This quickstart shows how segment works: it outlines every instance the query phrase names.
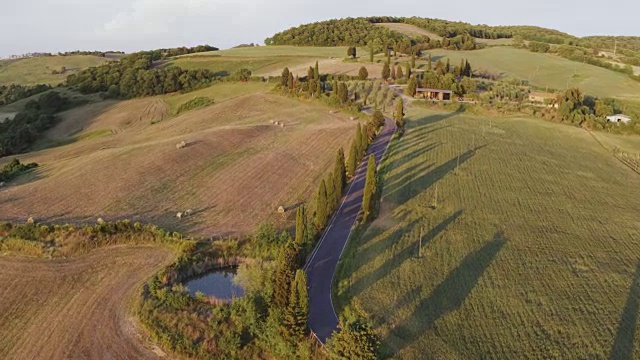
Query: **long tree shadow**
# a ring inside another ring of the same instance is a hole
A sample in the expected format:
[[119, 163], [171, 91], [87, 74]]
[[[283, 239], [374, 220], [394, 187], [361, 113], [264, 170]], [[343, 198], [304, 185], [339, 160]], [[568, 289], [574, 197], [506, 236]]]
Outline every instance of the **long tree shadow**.
[[397, 326], [388, 334], [387, 339], [392, 336], [396, 339], [395, 344], [398, 351], [408, 346], [427, 331], [433, 328], [437, 320], [449, 313], [458, 309], [464, 302], [476, 285], [480, 278], [507, 241], [502, 232], [498, 231], [491, 240], [480, 249], [466, 256], [458, 266], [433, 290], [429, 296], [421, 301], [410, 315], [404, 318], [403, 322]]
[[[394, 255], [374, 270], [360, 278], [351, 285], [350, 290], [351, 296], [357, 296], [373, 283], [380, 280], [402, 265], [407, 260], [417, 255], [418, 249], [417, 238], [416, 241], [410, 241], [408, 245]], [[381, 252], [398, 242], [401, 236], [411, 232], [417, 224], [417, 220], [406, 226], [401, 227], [402, 232], [397, 230], [386, 239], [369, 250], [367, 254], [362, 254], [368, 257], [362, 258], [358, 253], [359, 262], [363, 264], [370, 262], [362, 259], [372, 259]], [[428, 231], [423, 238], [422, 245], [425, 246], [435, 238], [459, 218], [464, 210], [459, 210], [448, 217], [436, 226]]]
[[402, 183], [397, 181], [393, 184], [387, 185], [387, 191], [384, 196], [385, 198], [391, 196], [396, 203], [403, 203], [407, 201], [415, 195], [420, 193], [429, 188], [444, 177], [458, 166], [463, 164], [473, 157], [477, 151], [487, 145], [482, 145], [468, 150], [458, 156], [454, 157], [430, 171], [426, 172], [424, 170], [431, 167], [427, 166], [421, 171], [407, 174], [401, 176], [410, 180]]
[[609, 358], [612, 359], [632, 359], [633, 355], [637, 322], [638, 318], [638, 312], [640, 308], [640, 262], [638, 262], [632, 281], [626, 303], [620, 319], [615, 340]]

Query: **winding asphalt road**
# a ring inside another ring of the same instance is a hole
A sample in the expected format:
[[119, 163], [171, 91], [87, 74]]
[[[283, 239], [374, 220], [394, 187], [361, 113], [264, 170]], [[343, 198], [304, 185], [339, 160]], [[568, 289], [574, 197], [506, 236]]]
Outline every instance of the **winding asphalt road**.
[[349, 186], [340, 206], [331, 219], [327, 228], [305, 266], [305, 270], [307, 274], [309, 287], [309, 325], [311, 329], [322, 343], [328, 339], [333, 331], [337, 329], [338, 319], [332, 302], [331, 293], [333, 279], [336, 267], [362, 205], [363, 192], [365, 183], [367, 162], [370, 154], [374, 154], [378, 166], [387, 148], [396, 127], [393, 120], [385, 117], [385, 125], [369, 149], [366, 155], [360, 162], [354, 178]]

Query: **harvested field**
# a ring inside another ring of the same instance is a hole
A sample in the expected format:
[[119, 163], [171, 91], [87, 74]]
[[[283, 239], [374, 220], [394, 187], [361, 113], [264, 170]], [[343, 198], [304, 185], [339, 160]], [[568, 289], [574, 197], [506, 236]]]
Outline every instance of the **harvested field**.
[[[640, 194], [633, 189], [640, 187], [640, 176], [615, 158], [584, 129], [525, 118], [491, 118], [413, 108], [408, 114], [406, 135], [390, 146], [388, 156], [381, 168], [384, 186], [381, 215], [364, 234], [353, 238], [344, 253], [334, 298], [340, 307], [349, 304], [371, 316], [382, 339], [386, 354], [403, 359], [429, 358], [496, 359], [530, 358], [593, 359], [631, 359], [640, 356], [640, 338], [637, 326], [640, 271]], [[637, 153], [640, 145], [634, 138], [597, 133], [604, 143]], [[422, 253], [419, 258], [419, 237], [422, 228]]]
[[3, 290], [0, 296], [0, 359], [145, 359], [158, 358], [157, 354], [143, 346], [131, 310], [131, 305], [144, 281], [162, 267], [170, 263], [174, 256], [171, 250], [165, 248], [136, 246], [104, 248], [76, 258], [57, 260], [0, 257], [0, 286]]
[[[47, 141], [59, 146], [20, 156], [21, 161], [39, 163], [41, 167], [0, 190], [0, 210], [3, 220], [23, 221], [30, 215], [41, 221], [70, 222], [96, 221], [97, 216], [109, 220], [125, 218], [155, 223], [163, 227], [208, 236], [252, 232], [259, 222], [269, 220], [281, 226], [291, 225], [291, 216], [284, 216], [275, 210], [281, 205], [287, 206], [310, 199], [318, 181], [332, 165], [337, 149], [342, 146], [346, 150], [356, 124], [343, 114], [329, 114], [329, 108], [314, 102], [302, 102], [274, 95], [259, 93], [241, 96], [152, 124], [152, 120], [167, 112], [162, 99], [157, 97], [119, 102], [106, 102], [72, 110], [61, 124], [49, 132]], [[177, 219], [176, 213], [193, 208], [193, 215], [181, 220]], [[185, 149], [176, 149], [176, 143], [186, 142]], [[270, 121], [284, 122], [285, 127], [275, 126]]]

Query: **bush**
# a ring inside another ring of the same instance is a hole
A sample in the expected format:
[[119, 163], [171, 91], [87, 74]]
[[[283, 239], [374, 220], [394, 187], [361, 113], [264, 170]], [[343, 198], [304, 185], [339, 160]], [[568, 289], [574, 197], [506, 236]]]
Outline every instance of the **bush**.
[[214, 103], [214, 100], [210, 98], [206, 97], [196, 97], [179, 106], [178, 111], [177, 109], [177, 114], [188, 111], [205, 107], [210, 105]]

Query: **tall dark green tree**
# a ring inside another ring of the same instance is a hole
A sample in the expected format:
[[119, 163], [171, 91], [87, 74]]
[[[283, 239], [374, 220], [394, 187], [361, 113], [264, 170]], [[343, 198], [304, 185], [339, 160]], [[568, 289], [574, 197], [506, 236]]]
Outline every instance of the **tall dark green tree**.
[[373, 45], [370, 45], [369, 50], [370, 50], [369, 55], [369, 59], [372, 64], [374, 61], [374, 49]]
[[411, 64], [411, 68], [415, 68], [416, 63], [416, 59], [415, 55], [412, 55], [410, 63]]
[[408, 80], [409, 79], [411, 78], [411, 65], [412, 64], [408, 63], [406, 65], [406, 74], [405, 74]]
[[402, 69], [400, 65], [398, 65], [396, 73], [396, 75], [398, 79], [402, 79], [404, 76], [403, 70]]
[[348, 90], [347, 86], [344, 82], [340, 82], [338, 86], [338, 98], [341, 104], [345, 105], [348, 101]]
[[363, 221], [368, 222], [372, 220], [374, 216], [376, 207], [377, 186], [377, 168], [374, 155], [370, 154], [368, 162], [363, 199], [363, 215], [364, 213]]
[[406, 95], [413, 96], [411, 97], [415, 96], [417, 88], [417, 81], [415, 76], [412, 76], [409, 81], [407, 86], [405, 89], [405, 90]]
[[335, 190], [335, 177], [333, 172], [330, 172], [326, 180], [325, 181], [326, 185], [327, 197], [327, 220], [333, 212], [338, 204], [339, 198]]
[[366, 67], [362, 66], [359, 71], [359, 76], [358, 74], [359, 80], [366, 80], [368, 77], [369, 76]]
[[315, 222], [316, 230], [319, 232], [324, 229], [327, 223], [329, 216], [329, 210], [326, 184], [324, 178], [320, 183], [316, 197]]
[[314, 69], [314, 80], [319, 81], [320, 78], [319, 69], [318, 61], [316, 61]]
[[277, 308], [285, 310], [288, 307], [290, 294], [290, 286], [294, 279], [295, 270], [297, 267], [298, 254], [295, 246], [291, 240], [289, 239], [284, 247], [281, 248], [278, 257], [276, 261], [276, 265], [274, 281], [274, 304]]
[[395, 116], [396, 124], [397, 128], [400, 133], [403, 133], [404, 129], [404, 104], [402, 99], [397, 97], [395, 107]]
[[288, 68], [286, 67], [285, 67], [282, 72], [281, 83], [282, 86], [287, 87], [288, 85], [288, 81], [290, 72]]
[[374, 331], [367, 325], [359, 321], [346, 324], [341, 321], [339, 325], [341, 331], [335, 331], [326, 344], [332, 359], [377, 360], [380, 347], [380, 342]]
[[297, 270], [295, 274], [295, 279], [291, 286], [291, 290], [289, 300], [289, 305], [284, 314], [285, 333], [293, 340], [303, 339], [308, 333], [308, 317], [309, 313], [307, 284], [306, 275], [303, 270]]
[[346, 169], [347, 175], [351, 177], [355, 176], [355, 172], [357, 168], [358, 163], [357, 152], [358, 152], [357, 147], [357, 140], [353, 139], [351, 143], [348, 160], [347, 159]]
[[391, 68], [391, 75], [390, 75], [392, 80], [396, 80], [397, 79], [396, 70], [395, 66], [394, 66], [392, 67]]
[[294, 86], [294, 78], [292, 73], [290, 71], [288, 75], [287, 85], [288, 89], [292, 90]]
[[390, 67], [388, 62], [383, 65], [381, 76], [385, 81], [389, 79], [390, 75]]
[[428, 55], [428, 69], [429, 71], [433, 70], [432, 67], [432, 58], [430, 52]]
[[334, 172], [336, 183], [340, 190], [340, 198], [342, 195], [342, 191], [346, 184], [346, 177], [345, 158], [344, 151], [342, 147], [338, 149], [334, 166]]
[[303, 248], [307, 240], [308, 235], [307, 222], [307, 218], [305, 205], [301, 205], [296, 212], [296, 229], [295, 244], [299, 249]]
[[447, 58], [446, 65], [445, 64], [445, 69], [446, 73], [452, 72], [451, 71], [451, 69], [450, 60], [451, 59]]

